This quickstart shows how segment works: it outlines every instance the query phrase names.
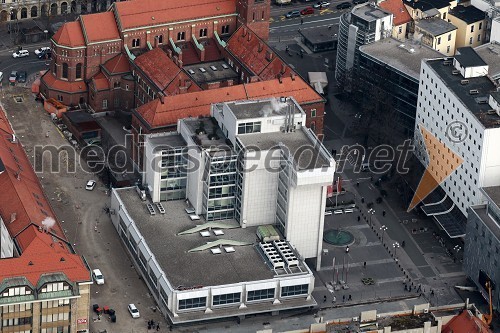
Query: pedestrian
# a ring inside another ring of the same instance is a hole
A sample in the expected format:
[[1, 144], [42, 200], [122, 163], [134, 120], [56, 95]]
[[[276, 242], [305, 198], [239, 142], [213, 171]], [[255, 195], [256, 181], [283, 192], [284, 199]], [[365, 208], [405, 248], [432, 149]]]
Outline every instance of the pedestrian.
[[386, 213], [386, 212], [384, 209], [382, 213], [383, 217], [385, 217]]
[[352, 301], [352, 297], [353, 296], [349, 295], [348, 300], [351, 301]]
[[304, 22], [304, 21], [301, 17], [301, 26]]
[[333, 303], [337, 302], [336, 301], [336, 296], [333, 296], [332, 304]]
[[366, 268], [366, 264], [368, 263], [364, 262], [363, 266], [364, 264], [364, 268]]
[[328, 301], [327, 300], [327, 296], [325, 294], [324, 296], [324, 302]]
[[431, 295], [434, 296], [434, 290], [431, 290]]
[[156, 331], [159, 331], [160, 330], [160, 326], [158, 322], [156, 328]]
[[349, 251], [349, 246], [346, 246], [345, 252], [348, 253]]
[[356, 183], [357, 187], [359, 187], [359, 181]]
[[357, 218], [358, 223], [359, 221], [360, 223], [360, 219], [361, 219], [359, 215]]
[[345, 295], [343, 295], [343, 302], [345, 302]]

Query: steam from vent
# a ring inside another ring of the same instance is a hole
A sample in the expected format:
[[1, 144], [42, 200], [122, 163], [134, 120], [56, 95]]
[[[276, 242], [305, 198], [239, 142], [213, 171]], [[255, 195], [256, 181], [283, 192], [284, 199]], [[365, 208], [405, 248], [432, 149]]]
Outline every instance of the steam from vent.
[[44, 230], [48, 232], [51, 228], [53, 228], [56, 223], [55, 219], [54, 219], [51, 217], [46, 217], [41, 223], [44, 229]]
[[260, 113], [265, 117], [272, 115], [273, 111], [277, 113], [279, 113], [283, 108], [287, 107], [287, 103], [285, 102], [281, 102], [276, 98], [272, 98], [269, 104], [266, 104], [263, 108]]

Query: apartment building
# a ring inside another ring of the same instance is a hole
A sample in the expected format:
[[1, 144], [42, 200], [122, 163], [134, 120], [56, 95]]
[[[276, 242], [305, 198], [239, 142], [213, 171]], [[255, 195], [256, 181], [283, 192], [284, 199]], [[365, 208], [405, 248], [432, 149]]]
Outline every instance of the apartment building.
[[407, 33], [409, 30], [412, 19], [408, 12], [408, 11], [402, 0], [385, 0], [378, 2], [378, 6], [383, 9], [393, 14], [393, 20], [392, 37], [399, 40], [404, 41], [407, 37]]
[[[457, 49], [457, 54], [452, 58], [435, 59], [423, 61], [421, 68], [415, 135], [416, 155], [424, 165], [428, 165], [430, 158], [446, 161], [453, 164], [455, 160], [447, 161], [444, 152], [425, 151], [419, 126], [423, 127], [442, 142], [447, 148], [463, 159], [463, 163], [447, 178], [441, 182], [440, 188], [446, 195], [424, 203], [423, 209], [426, 214], [435, 218], [452, 237], [465, 236], [465, 225], [457, 225], [467, 213], [469, 206], [481, 204], [485, 199], [479, 188], [500, 185], [500, 160], [495, 148], [500, 134], [500, 118], [495, 100], [496, 85], [488, 75], [488, 65], [471, 47]], [[462, 213], [457, 215], [456, 211]]]
[[305, 128], [306, 115], [296, 100], [287, 98], [229, 102], [213, 104], [211, 108], [212, 117], [179, 119], [178, 131], [145, 135], [143, 189], [135, 188], [113, 189], [111, 204], [111, 216], [114, 225], [162, 311], [174, 323], [180, 323], [299, 308], [309, 308], [316, 304], [311, 295], [314, 285], [314, 276], [303, 260], [315, 257], [317, 266], [321, 265], [322, 239], [327, 188], [334, 179], [335, 161], [310, 129]]
[[352, 69], [357, 67], [359, 54], [358, 50], [361, 45], [366, 45], [391, 36], [393, 25], [393, 14], [372, 4], [367, 3], [353, 7], [352, 12], [344, 13], [340, 18], [336, 63], [335, 78], [340, 83], [346, 82], [346, 77]]
[[2, 190], [0, 196], [0, 332], [38, 333], [89, 333], [90, 286], [92, 282], [89, 268], [83, 257], [77, 255], [65, 236], [64, 232], [56, 217], [20, 142], [14, 133], [3, 111], [0, 109], [0, 186]]
[[484, 43], [485, 39], [488, 21], [485, 12], [482, 11], [473, 6], [467, 6], [459, 5], [449, 11], [448, 20], [457, 27], [456, 39], [455, 43], [457, 48], [468, 46], [472, 47], [476, 47]]
[[[468, 277], [474, 282], [483, 296], [488, 299], [488, 290], [485, 285], [485, 281], [490, 281], [491, 285], [495, 287], [493, 291], [493, 307], [500, 310], [500, 290], [498, 287], [500, 284], [500, 272], [498, 268], [500, 261], [500, 186], [493, 186], [479, 189], [486, 199], [486, 203], [470, 207], [468, 212], [467, 227], [467, 236], [465, 240], [464, 255], [464, 263], [463, 268]], [[496, 92], [496, 98], [500, 101], [500, 94]]]
[[450, 23], [438, 17], [431, 17], [433, 18], [422, 19], [415, 22], [415, 38], [420, 40], [422, 44], [430, 47], [445, 55], [450, 56], [455, 54], [456, 44], [457, 27]]

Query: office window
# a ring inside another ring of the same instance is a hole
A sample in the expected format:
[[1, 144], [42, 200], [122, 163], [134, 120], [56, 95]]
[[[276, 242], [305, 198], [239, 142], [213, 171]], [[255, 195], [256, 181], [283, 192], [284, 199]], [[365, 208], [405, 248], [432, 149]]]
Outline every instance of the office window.
[[469, 44], [472, 45], [473, 43], [473, 37], [470, 37]]
[[140, 45], [140, 39], [138, 38], [134, 39], [132, 41], [132, 46], [133, 48], [141, 46]]
[[474, 25], [472, 25], [470, 31], [471, 33], [474, 32]]
[[103, 109], [107, 109], [108, 105], [108, 101], [109, 100], [105, 99], [102, 101], [102, 105]]
[[255, 133], [259, 133], [261, 130], [261, 122], [252, 122], [248, 123], [243, 123], [238, 125], [238, 134]]
[[155, 37], [158, 41], [158, 44], [163, 44], [163, 35], [159, 35]]
[[247, 295], [247, 301], [253, 301], [269, 299], [274, 298], [275, 288], [270, 288], [272, 289], [265, 289], [259, 290], [249, 291]]
[[447, 46], [447, 51], [445, 52], [449, 53], [450, 51], [450, 46]]
[[228, 34], [229, 32], [229, 25], [226, 25], [222, 26], [221, 34]]
[[402, 26], [399, 26], [398, 33], [399, 34], [403, 33], [402, 32]]
[[196, 297], [198, 298], [193, 298], [181, 300], [179, 300], [178, 309], [181, 310], [197, 308], [202, 308], [206, 306], [206, 297]]
[[241, 301], [241, 293], [232, 293], [230, 294], [214, 295], [213, 298], [213, 305], [223, 305], [227, 304], [240, 303]]
[[282, 287], [281, 290], [281, 296], [283, 297], [301, 295], [307, 295], [308, 293], [309, 285], [307, 284], [302, 284], [304, 285], [299, 285]]
[[477, 41], [480, 42], [481, 41], [481, 37], [480, 33], [477, 37]]
[[181, 41], [185, 40], [185, 32], [178, 32], [177, 37], [177, 41]]
[[62, 78], [63, 78], [67, 79], [68, 77], [69, 67], [67, 63], [63, 63], [62, 69], [63, 67], [62, 74]]
[[82, 77], [82, 64], [80, 63], [79, 62], [76, 66], [76, 79], [81, 79]]
[[437, 45], [440, 45], [441, 43], [441, 37], [438, 37], [437, 41]]
[[200, 29], [199, 33], [199, 37], [206, 37], [207, 35], [207, 30], [208, 32], [207, 28], [202, 28], [204, 29]]
[[481, 30], [482, 28], [482, 22], [480, 22], [479, 25], [478, 30]]
[[452, 36], [451, 32], [448, 36], [448, 41], [451, 41], [452, 37]]
[[316, 117], [316, 109], [311, 109], [311, 117], [314, 117], [312, 118]]

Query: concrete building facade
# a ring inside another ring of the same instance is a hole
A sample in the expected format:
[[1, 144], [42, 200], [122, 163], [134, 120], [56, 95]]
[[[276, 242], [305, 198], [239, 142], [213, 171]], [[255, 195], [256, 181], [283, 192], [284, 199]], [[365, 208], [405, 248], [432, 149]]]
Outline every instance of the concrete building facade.
[[472, 47], [476, 47], [485, 43], [487, 26], [488, 22], [486, 14], [473, 6], [467, 6], [459, 5], [449, 11], [448, 20], [457, 27], [456, 44], [455, 42], [457, 48], [468, 46]]

